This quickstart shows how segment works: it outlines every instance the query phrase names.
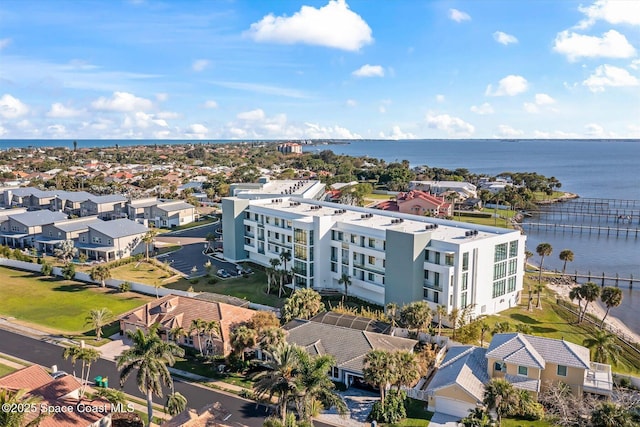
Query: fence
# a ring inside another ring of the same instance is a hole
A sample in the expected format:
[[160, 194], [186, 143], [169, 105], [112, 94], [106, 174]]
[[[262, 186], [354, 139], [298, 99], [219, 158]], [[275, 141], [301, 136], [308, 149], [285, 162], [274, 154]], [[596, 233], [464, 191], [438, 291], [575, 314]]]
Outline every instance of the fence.
[[[133, 282], [128, 282], [131, 286], [131, 291], [148, 295], [162, 297], [168, 295], [174, 295], [190, 297], [195, 297], [197, 293], [160, 287], [156, 288], [155, 286]], [[0, 258], [0, 265], [12, 268], [35, 272], [41, 272], [41, 264], [27, 262], [4, 258]], [[90, 274], [82, 272], [76, 272], [74, 278], [76, 280], [88, 283], [97, 284], [101, 283], [90, 279]], [[119, 289], [120, 285], [126, 281], [115, 279], [109, 279], [104, 282], [107, 287]], [[62, 269], [54, 266], [52, 275], [62, 277]]]

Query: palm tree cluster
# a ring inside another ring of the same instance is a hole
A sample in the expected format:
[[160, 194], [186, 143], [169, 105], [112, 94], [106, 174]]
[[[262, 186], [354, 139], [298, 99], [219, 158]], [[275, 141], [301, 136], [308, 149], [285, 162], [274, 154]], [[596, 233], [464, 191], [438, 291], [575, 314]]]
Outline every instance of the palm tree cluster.
[[619, 355], [623, 349], [616, 343], [616, 336], [605, 331], [600, 330], [596, 330], [592, 336], [584, 339], [583, 344], [585, 346], [591, 350], [593, 356], [593, 360], [598, 363], [610, 363], [617, 364]]
[[536, 252], [541, 258], [539, 269], [538, 283], [539, 282], [540, 284], [542, 275], [544, 258], [547, 256], [551, 255], [551, 254], [553, 250], [552, 246], [548, 243], [540, 243], [536, 248]]
[[285, 304], [282, 310], [282, 317], [284, 322], [287, 322], [295, 318], [308, 319], [325, 310], [324, 304], [321, 300], [319, 293], [310, 288], [303, 288], [295, 291], [285, 302]]
[[258, 345], [261, 350], [265, 352], [269, 352], [276, 346], [285, 341], [285, 336], [284, 332], [280, 327], [280, 321], [273, 312], [258, 311], [247, 324], [238, 325], [231, 333], [230, 342], [235, 355], [239, 356], [244, 363], [244, 355], [245, 351]]
[[[600, 295], [601, 291], [597, 284], [591, 282], [587, 282], [583, 284], [572, 288], [569, 294], [569, 298], [572, 300], [577, 300], [579, 309], [578, 316], [578, 323], [580, 323], [584, 320], [589, 304], [597, 300]], [[584, 300], [584, 307], [582, 307], [582, 303]]]
[[[195, 335], [199, 351], [201, 356], [210, 356], [215, 352], [215, 348], [213, 344], [215, 339], [220, 340], [222, 336], [221, 331], [221, 326], [219, 321], [213, 320], [208, 322], [199, 318], [197, 319], [193, 319], [189, 327], [188, 331], [180, 327], [175, 328], [170, 331], [170, 335], [175, 342], [178, 343], [181, 337], [193, 336]], [[205, 335], [207, 339], [204, 346], [202, 340]]]
[[485, 386], [483, 401], [488, 411], [495, 410], [497, 417], [497, 423], [501, 426], [501, 421], [504, 416], [513, 416], [522, 417], [528, 419], [540, 419], [543, 415], [542, 405], [539, 404], [527, 390], [516, 390], [511, 383], [502, 378], [496, 378], [489, 381]]
[[406, 351], [399, 351], [391, 352], [383, 350], [372, 350], [365, 357], [363, 372], [364, 380], [371, 385], [378, 388], [380, 392], [381, 404], [384, 411], [385, 397], [385, 392], [388, 386], [395, 386], [398, 392], [402, 386], [408, 387], [412, 386], [420, 377], [422, 372], [420, 360], [415, 353]]
[[[184, 356], [184, 350], [172, 342], [163, 341], [158, 333], [158, 324], [149, 328], [148, 333], [140, 329], [133, 331], [127, 331], [127, 336], [132, 342], [132, 346], [116, 358], [117, 367], [120, 371], [120, 386], [122, 387], [127, 379], [132, 373], [136, 373], [136, 383], [140, 391], [146, 394], [147, 400], [147, 412], [149, 424], [153, 418], [153, 395], [161, 397], [163, 393], [163, 385], [170, 386], [173, 392], [173, 381], [167, 367], [173, 365], [178, 357]], [[175, 396], [170, 401], [172, 408], [183, 401]]]
[[70, 359], [73, 367], [73, 374], [75, 377], [75, 364], [79, 359], [82, 363], [80, 378], [83, 385], [79, 393], [79, 397], [82, 398], [86, 390], [86, 386], [88, 383], [91, 365], [99, 359], [100, 355], [99, 351], [93, 348], [87, 347], [83, 344], [67, 347], [63, 352], [63, 359]]
[[271, 348], [268, 352], [269, 357], [265, 365], [266, 370], [259, 372], [252, 377], [255, 381], [254, 388], [259, 397], [267, 396], [270, 400], [275, 396], [277, 400], [277, 411], [283, 425], [287, 419], [287, 412], [289, 405], [295, 405], [296, 411], [302, 420], [308, 421], [323, 408], [335, 407], [343, 415], [346, 411], [346, 405], [334, 390], [334, 385], [327, 374], [330, 368], [336, 364], [333, 356], [325, 355], [314, 357], [310, 356], [303, 348], [283, 342]]

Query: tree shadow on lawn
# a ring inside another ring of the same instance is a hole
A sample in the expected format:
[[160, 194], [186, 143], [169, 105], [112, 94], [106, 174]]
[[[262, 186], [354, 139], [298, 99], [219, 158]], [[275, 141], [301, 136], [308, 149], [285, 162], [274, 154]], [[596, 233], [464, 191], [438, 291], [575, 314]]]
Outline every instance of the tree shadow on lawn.
[[558, 329], [546, 327], [534, 326], [531, 329], [532, 332], [535, 333], [545, 334], [554, 332], [558, 332]]
[[68, 284], [66, 285], [62, 285], [55, 288], [54, 289], [55, 291], [70, 292], [78, 292], [83, 291], [87, 289], [87, 286], [83, 284]]
[[519, 322], [532, 325], [542, 323], [530, 316], [517, 313], [515, 313], [509, 316], [510, 318]]

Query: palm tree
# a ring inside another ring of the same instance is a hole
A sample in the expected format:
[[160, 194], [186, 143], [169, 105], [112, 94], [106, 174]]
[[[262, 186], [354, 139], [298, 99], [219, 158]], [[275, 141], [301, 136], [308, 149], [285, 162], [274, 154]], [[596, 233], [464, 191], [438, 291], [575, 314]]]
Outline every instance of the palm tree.
[[127, 331], [127, 336], [132, 342], [132, 346], [116, 358], [117, 368], [121, 370], [120, 377], [120, 387], [124, 386], [124, 382], [133, 372], [137, 370], [136, 381], [137, 385], [141, 392], [146, 393], [147, 401], [147, 412], [149, 424], [153, 418], [153, 409], [152, 400], [154, 393], [157, 397], [162, 397], [162, 384], [172, 386], [173, 382], [167, 367], [175, 364], [175, 358], [184, 356], [184, 351], [174, 343], [163, 341], [158, 334], [158, 325], [153, 325], [146, 334], [141, 328], [134, 331]]
[[96, 339], [99, 341], [102, 335], [102, 327], [110, 323], [113, 319], [113, 313], [107, 308], [103, 308], [99, 309], [92, 309], [89, 315], [85, 319], [85, 325], [89, 325], [95, 330], [96, 334]]
[[417, 334], [426, 329], [431, 322], [432, 318], [432, 313], [428, 304], [424, 301], [417, 301], [406, 305], [401, 309], [400, 317], [402, 324], [409, 329], [416, 329]]
[[616, 342], [616, 338], [614, 335], [602, 330], [596, 330], [592, 337], [584, 339], [583, 344], [585, 346], [592, 350], [594, 361], [600, 363], [606, 363], [610, 362], [617, 365], [618, 356], [621, 351], [621, 347]]
[[274, 347], [285, 341], [285, 335], [284, 330], [277, 326], [274, 326], [263, 329], [260, 334], [259, 332], [258, 339], [260, 347], [263, 351], [270, 351]]
[[543, 268], [544, 257], [551, 255], [552, 251], [552, 246], [548, 243], [540, 243], [536, 248], [536, 252], [541, 258], [539, 269], [539, 276], [538, 281], [540, 284]]
[[52, 264], [49, 263], [45, 260], [43, 260], [41, 266], [41, 274], [44, 276], [52, 276], [53, 268]]
[[536, 308], [538, 309], [542, 309], [541, 302], [541, 294], [544, 289], [545, 289], [545, 285], [539, 283], [535, 285], [537, 296]]
[[55, 257], [59, 258], [64, 264], [68, 264], [71, 259], [77, 254], [78, 250], [74, 246], [74, 240], [66, 240], [59, 243], [56, 247], [53, 252]]
[[605, 320], [609, 313], [609, 311], [612, 307], [616, 307], [620, 305], [623, 299], [623, 294], [620, 288], [614, 287], [606, 287], [602, 289], [601, 297], [601, 301], [605, 304], [607, 308], [604, 316], [601, 323], [600, 328], [603, 329]]
[[254, 347], [256, 343], [256, 332], [245, 325], [241, 325], [233, 330], [230, 337], [230, 342], [234, 352], [238, 355], [240, 355], [242, 361], [244, 362], [245, 358], [245, 350], [248, 348]]
[[379, 388], [382, 408], [384, 408], [385, 392], [387, 385], [393, 383], [395, 380], [397, 371], [394, 366], [395, 362], [390, 352], [382, 350], [372, 350], [365, 356], [363, 372], [364, 380], [371, 385]]
[[565, 274], [567, 262], [572, 262], [574, 259], [574, 253], [570, 250], [566, 249], [562, 251], [561, 251], [559, 255], [559, 259], [564, 262], [563, 266], [562, 275], [564, 276]]
[[500, 378], [496, 378], [489, 381], [485, 386], [483, 402], [489, 410], [495, 409], [497, 416], [498, 425], [501, 425], [502, 416], [508, 413], [510, 407], [516, 403], [516, 396], [517, 396], [511, 383], [504, 379]]
[[525, 264], [524, 268], [526, 271], [526, 267], [528, 263], [528, 260], [534, 256], [534, 255], [531, 251], [527, 250], [525, 250]]
[[[2, 388], [0, 391], [0, 404], [3, 408], [22, 407], [30, 408], [35, 405], [39, 405], [41, 398], [32, 396], [27, 394], [27, 390], [23, 389], [19, 390], [11, 390]], [[47, 412], [39, 412], [36, 417], [25, 424], [25, 419], [28, 412], [24, 410], [17, 410], [13, 411], [9, 410], [2, 410], [0, 413], [0, 425], [4, 427], [37, 427], [43, 419], [47, 416]]]
[[124, 407], [127, 403], [127, 397], [123, 391], [110, 388], [99, 388], [93, 393], [92, 397], [93, 399], [100, 398], [105, 400], [115, 407]]
[[274, 279], [275, 269], [274, 269], [270, 267], [265, 267], [265, 272], [267, 280], [267, 295], [270, 294], [271, 286], [272, 282]]
[[187, 406], [187, 400], [185, 396], [178, 392], [175, 391], [168, 395], [166, 404], [165, 409], [170, 415], [174, 416], [179, 414], [185, 410]]
[[190, 326], [189, 333], [191, 335], [196, 334], [198, 341], [198, 347], [200, 351], [200, 355], [203, 356], [203, 352], [201, 338], [201, 333], [203, 335], [206, 324], [205, 320], [199, 319], [193, 319]]
[[631, 418], [631, 413], [620, 405], [613, 402], [603, 402], [591, 411], [591, 426], [596, 427], [631, 427], [632, 425], [636, 425]]
[[205, 253], [209, 253], [211, 249], [211, 242], [215, 241], [215, 234], [211, 232], [210, 232], [206, 234], [205, 239], [207, 243], [207, 246], [205, 250]]
[[292, 282], [291, 282], [293, 287], [292, 289], [292, 293], [295, 292], [296, 288], [296, 275], [303, 275], [304, 271], [301, 269], [294, 266], [292, 266], [291, 270], [292, 278]]
[[597, 284], [591, 282], [587, 282], [582, 285], [580, 289], [581, 295], [585, 302], [585, 305], [580, 318], [579, 322], [583, 321], [587, 311], [589, 303], [596, 301], [600, 294], [600, 289]]
[[190, 335], [189, 334], [188, 332], [184, 327], [180, 326], [176, 326], [169, 331], [169, 335], [170, 339], [171, 340], [177, 344], [179, 344], [181, 339], [186, 337]]
[[73, 373], [75, 377], [75, 363], [79, 359], [82, 363], [80, 379], [83, 384], [79, 394], [81, 398], [84, 394], [89, 377], [90, 368], [93, 362], [94, 362], [100, 358], [100, 352], [95, 349], [84, 346], [84, 341], [79, 345], [75, 345], [65, 348], [63, 353], [63, 357], [65, 360], [70, 358], [74, 369]]
[[582, 287], [580, 286], [575, 286], [570, 290], [569, 295], [570, 300], [577, 300], [578, 302], [579, 309], [578, 316], [578, 320], [579, 322], [581, 318], [582, 308]]
[[487, 331], [488, 333], [489, 329], [489, 324], [484, 321], [483, 320], [480, 324], [480, 331], [481, 347], [484, 347], [484, 337]]
[[324, 310], [324, 303], [322, 303], [320, 294], [311, 288], [302, 288], [304, 289], [299, 289], [290, 296], [286, 301], [282, 311], [282, 317], [285, 322], [287, 322], [295, 318], [308, 319], [314, 316]]
[[460, 318], [461, 314], [460, 308], [454, 307], [448, 315], [448, 320], [450, 321], [453, 331], [452, 337], [455, 341], [456, 335], [456, 333]]
[[406, 387], [410, 387], [420, 378], [421, 374], [420, 364], [415, 353], [407, 351], [398, 351], [393, 353], [394, 361], [394, 367], [396, 370], [396, 377], [393, 379], [398, 392], [402, 386]]
[[444, 317], [446, 317], [448, 313], [447, 312], [447, 307], [443, 305], [438, 305], [436, 309], [436, 313], [438, 317], [438, 336], [441, 336], [442, 321]]
[[142, 240], [145, 244], [145, 247], [146, 261], [149, 262], [149, 246], [153, 244], [157, 235], [159, 234], [159, 231], [155, 228], [151, 228], [143, 235]]
[[106, 280], [112, 278], [110, 268], [106, 265], [102, 264], [92, 268], [90, 275], [91, 280], [98, 282], [100, 282], [102, 288], [106, 287]]
[[304, 349], [298, 348], [297, 351], [298, 363], [296, 405], [301, 419], [309, 423], [319, 402], [324, 408], [328, 409], [335, 406], [340, 414], [346, 413], [347, 408], [345, 403], [334, 390], [335, 386], [327, 374], [331, 367], [336, 365], [334, 357], [330, 355], [323, 355], [316, 357], [310, 356]]
[[344, 285], [344, 288], [345, 292], [344, 292], [342, 300], [342, 301], [344, 305], [345, 298], [348, 294], [348, 288], [351, 284], [351, 279], [349, 275], [345, 273], [342, 273], [341, 277], [338, 282], [340, 284]]
[[280, 253], [279, 257], [280, 259], [283, 263], [283, 269], [285, 272], [285, 276], [287, 273], [287, 262], [291, 261], [291, 252], [287, 251], [284, 251]]
[[386, 314], [387, 318], [391, 323], [392, 328], [395, 328], [397, 326], [398, 314], [398, 305], [395, 303], [391, 302], [386, 305]]
[[287, 415], [287, 406], [289, 402], [293, 400], [298, 390], [296, 379], [298, 368], [298, 352], [295, 345], [284, 342], [275, 347], [268, 353], [270, 357], [265, 364], [266, 370], [259, 372], [252, 377], [255, 381], [254, 388], [259, 397], [268, 396], [270, 401], [274, 395], [278, 395], [277, 406], [283, 424]]
[[[212, 344], [214, 337], [220, 339], [222, 335], [221, 332], [221, 326], [219, 321], [213, 320], [209, 322], [204, 322], [203, 327], [203, 332], [207, 334]], [[207, 347], [207, 355], [209, 351]]]

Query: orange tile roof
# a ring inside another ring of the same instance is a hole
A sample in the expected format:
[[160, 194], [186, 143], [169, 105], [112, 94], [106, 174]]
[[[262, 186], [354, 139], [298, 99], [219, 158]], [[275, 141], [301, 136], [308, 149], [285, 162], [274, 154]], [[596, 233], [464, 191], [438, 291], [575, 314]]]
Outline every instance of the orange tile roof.
[[2, 388], [14, 390], [24, 389], [30, 392], [30, 391], [43, 386], [52, 381], [52, 378], [45, 369], [38, 365], [33, 365], [9, 374], [0, 378], [0, 387]]

